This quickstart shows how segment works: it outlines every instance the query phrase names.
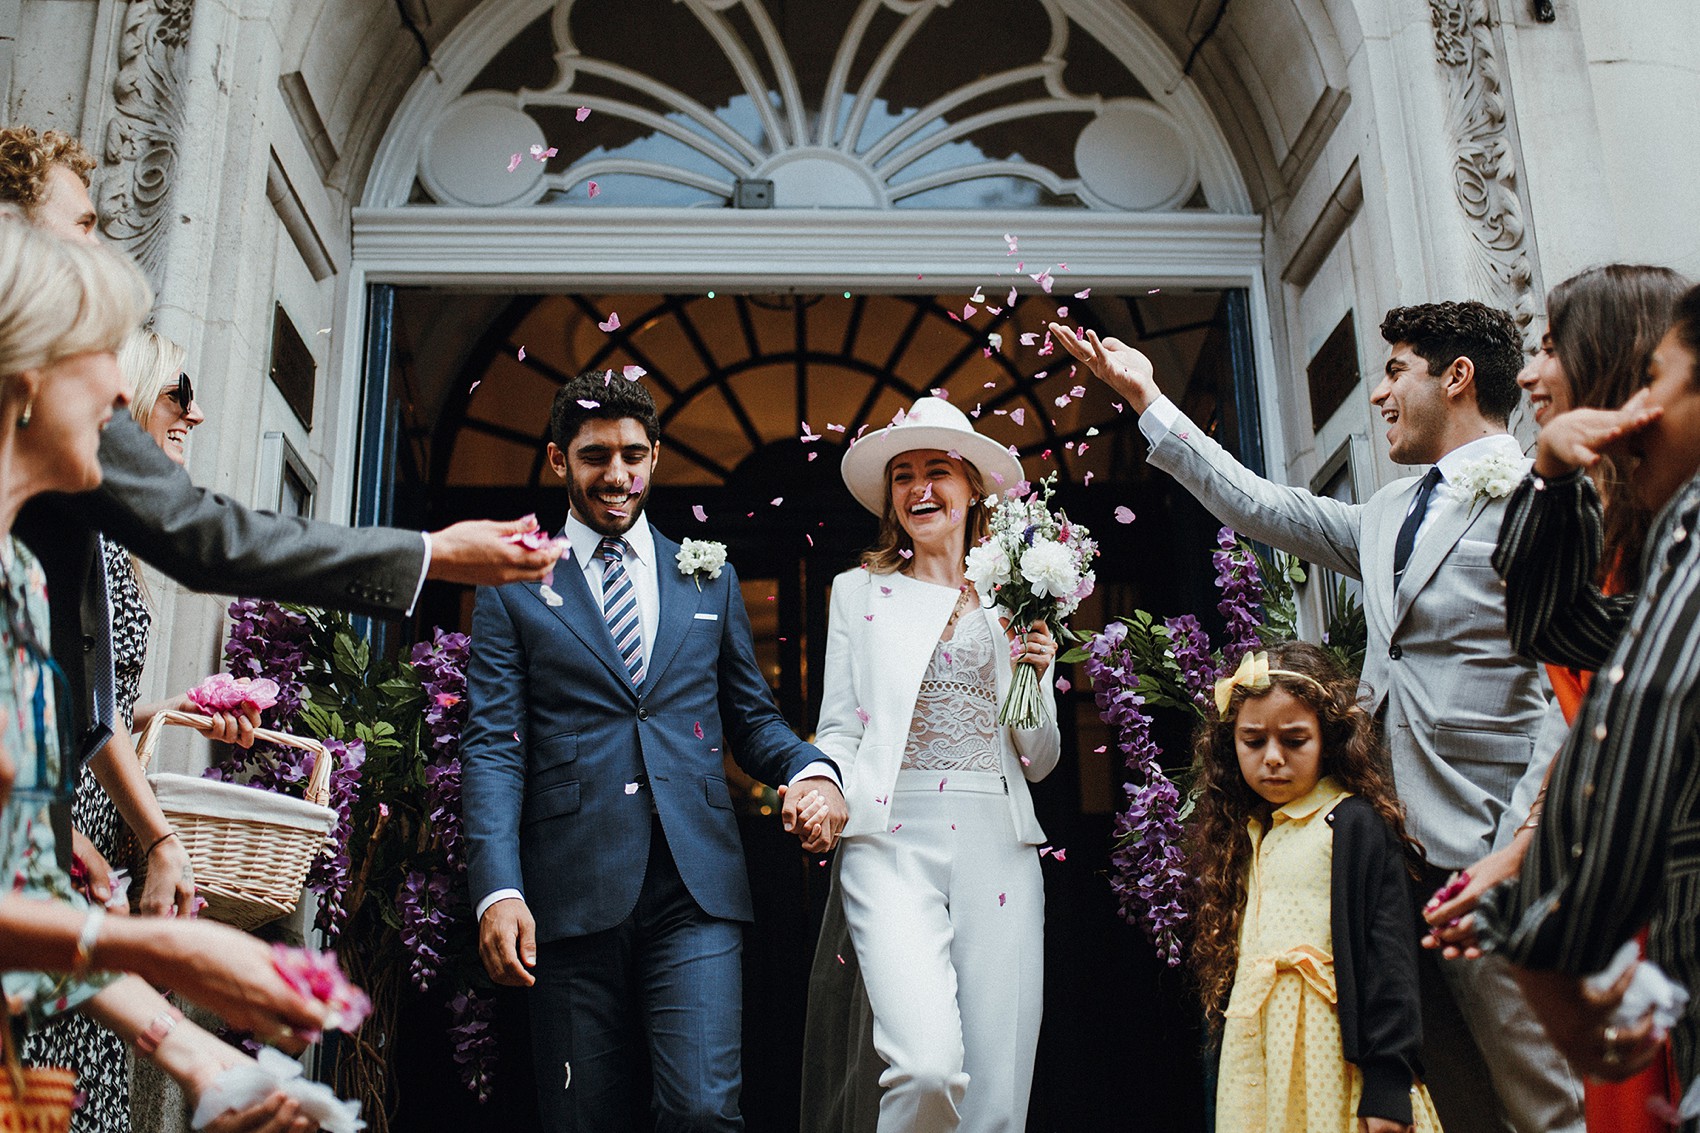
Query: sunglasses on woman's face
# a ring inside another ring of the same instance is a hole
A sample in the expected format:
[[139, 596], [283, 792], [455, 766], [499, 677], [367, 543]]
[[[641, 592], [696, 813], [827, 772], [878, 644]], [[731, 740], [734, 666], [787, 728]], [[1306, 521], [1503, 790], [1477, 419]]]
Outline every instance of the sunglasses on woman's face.
[[185, 372], [179, 372], [175, 386], [166, 388], [164, 394], [177, 403], [182, 413], [187, 413], [190, 406], [194, 399], [193, 387], [189, 375]]

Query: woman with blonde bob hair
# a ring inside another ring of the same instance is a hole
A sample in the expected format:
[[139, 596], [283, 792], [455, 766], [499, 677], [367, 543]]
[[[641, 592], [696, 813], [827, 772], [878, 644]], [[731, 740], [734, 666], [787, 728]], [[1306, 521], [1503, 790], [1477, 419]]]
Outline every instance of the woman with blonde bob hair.
[[[50, 620], [43, 571], [10, 531], [23, 502], [42, 492], [80, 492], [99, 486], [102, 476], [98, 455], [101, 429], [128, 400], [114, 352], [150, 308], [150, 289], [132, 263], [101, 247], [69, 242], [15, 222], [0, 221], [0, 718], [8, 722], [0, 739], [0, 872], [10, 883], [0, 902], [0, 985], [15, 1028], [32, 1029], [69, 1010], [83, 1011], [134, 1044], [198, 1098], [227, 1067], [248, 1061], [246, 1055], [185, 1020], [148, 982], [166, 983], [246, 1029], [298, 1045], [295, 1034], [322, 1026], [323, 1011], [291, 990], [273, 968], [269, 946], [226, 927], [185, 921], [130, 922], [84, 900], [60, 866], [47, 806], [67, 800], [76, 771], [63, 760], [57, 733], [63, 728], [62, 681], [44, 640]], [[304, 1129], [312, 1126], [281, 1092], [246, 1111], [224, 1113], [208, 1127], [222, 1131]]]

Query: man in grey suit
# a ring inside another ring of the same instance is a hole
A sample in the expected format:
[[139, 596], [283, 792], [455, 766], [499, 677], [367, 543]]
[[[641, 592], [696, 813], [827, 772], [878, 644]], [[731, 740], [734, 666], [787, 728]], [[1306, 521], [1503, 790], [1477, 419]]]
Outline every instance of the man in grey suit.
[[[1242, 533], [1362, 582], [1368, 641], [1363, 678], [1385, 740], [1410, 831], [1426, 847], [1429, 874], [1413, 888], [1412, 932], [1421, 932], [1420, 906], [1450, 872], [1465, 870], [1518, 835], [1563, 733], [1563, 719], [1549, 702], [1536, 664], [1514, 654], [1507, 638], [1503, 586], [1490, 564], [1507, 497], [1529, 466], [1506, 424], [1519, 396], [1520, 338], [1511, 316], [1473, 301], [1395, 308], [1380, 327], [1391, 350], [1372, 400], [1385, 421], [1392, 460], [1426, 469], [1378, 490], [1365, 504], [1351, 504], [1270, 482], [1242, 466], [1158, 391], [1149, 359], [1129, 345], [1051, 324], [1059, 341], [1129, 402], [1151, 447], [1148, 461], [1172, 475], [1216, 516]], [[1426, 1080], [1447, 1130], [1582, 1130], [1582, 1086], [1547, 1037], [1502, 963], [1493, 959], [1444, 959], [1425, 951], [1423, 980]]]
[[[73, 727], [60, 739], [68, 754], [81, 762], [99, 757], [127, 770], [136, 763], [127, 733], [115, 736], [110, 618], [98, 534], [103, 532], [191, 589], [291, 601], [380, 617], [410, 614], [426, 577], [475, 586], [544, 578], [559, 553], [553, 548], [534, 550], [508, 540], [519, 531], [535, 529], [534, 518], [506, 523], [471, 519], [430, 534], [387, 528], [350, 528], [254, 510], [194, 484], [125, 413], [118, 413], [103, 432], [100, 453], [103, 484], [90, 494], [37, 496], [20, 514], [14, 529], [41, 562], [52, 594], [51, 648], [69, 684]], [[61, 133], [13, 125], [0, 129], [0, 201], [17, 207], [30, 224], [70, 240], [98, 240], [89, 184], [94, 161], [77, 141]], [[79, 841], [77, 853], [90, 868], [92, 895], [103, 902], [109, 894], [108, 868], [86, 841]], [[253, 742], [253, 719], [242, 719], [234, 732], [217, 736], [247, 746]], [[59, 816], [62, 851], [73, 846], [67, 819]]]

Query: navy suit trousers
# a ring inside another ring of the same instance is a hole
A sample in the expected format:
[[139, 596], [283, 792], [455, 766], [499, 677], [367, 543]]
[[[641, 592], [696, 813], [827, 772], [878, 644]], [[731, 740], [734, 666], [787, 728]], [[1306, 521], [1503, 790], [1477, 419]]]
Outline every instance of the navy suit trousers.
[[548, 1133], [626, 1133], [630, 1128], [635, 1055], [646, 1044], [652, 1068], [654, 1121], [657, 1133], [727, 1133], [745, 1129], [740, 1111], [743, 924], [711, 917], [696, 904], [682, 881], [658, 819], [652, 826], [647, 866], [636, 908], [622, 923], [604, 931], [540, 944], [529, 1002], [540, 1113]]

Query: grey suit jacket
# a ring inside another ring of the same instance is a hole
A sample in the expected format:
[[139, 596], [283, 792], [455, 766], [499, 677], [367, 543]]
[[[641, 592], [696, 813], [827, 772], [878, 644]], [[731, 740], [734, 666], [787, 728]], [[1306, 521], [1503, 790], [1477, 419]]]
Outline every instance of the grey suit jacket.
[[123, 412], [104, 429], [99, 452], [104, 481], [97, 490], [77, 495], [45, 494], [29, 502], [19, 516], [15, 530], [42, 563], [52, 598], [52, 649], [70, 684], [76, 734], [63, 737], [65, 748], [87, 759], [103, 745], [110, 732], [93, 721], [92, 689], [99, 678], [95, 635], [110, 633], [97, 535], [103, 532], [191, 589], [288, 601], [379, 616], [400, 616], [412, 601], [423, 562], [424, 542], [419, 533], [385, 528], [359, 529], [256, 511], [198, 486]]
[[1565, 732], [1562, 716], [1548, 695], [1537, 663], [1514, 653], [1507, 637], [1504, 586], [1490, 563], [1506, 503], [1479, 497], [1469, 509], [1449, 509], [1433, 519], [1412, 554], [1397, 594], [1393, 584], [1393, 546], [1419, 480], [1408, 476], [1385, 487], [1358, 506], [1267, 481], [1245, 468], [1184, 416], [1151, 451], [1148, 461], [1172, 475], [1221, 520], [1243, 534], [1363, 582], [1368, 641], [1363, 677], [1389, 749], [1398, 794], [1407, 809], [1409, 832], [1424, 844], [1431, 864], [1448, 869], [1463, 869], [1506, 842], [1522, 822]]

